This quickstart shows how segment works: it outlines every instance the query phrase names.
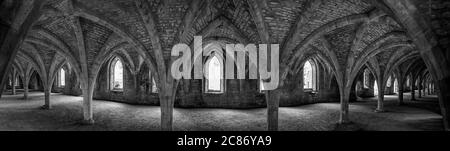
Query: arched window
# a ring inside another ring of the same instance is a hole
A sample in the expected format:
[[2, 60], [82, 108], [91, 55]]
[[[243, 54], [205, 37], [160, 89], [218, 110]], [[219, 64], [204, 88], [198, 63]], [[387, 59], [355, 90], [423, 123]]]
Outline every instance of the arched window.
[[15, 83], [14, 87], [15, 86], [19, 86], [19, 76], [16, 76]]
[[392, 85], [392, 81], [391, 76], [390, 76], [387, 81], [387, 82], [386, 86], [390, 88]]
[[374, 91], [374, 95], [377, 96], [379, 94], [378, 89], [377, 81], [375, 80], [373, 89]]
[[396, 78], [394, 81], [394, 93], [398, 93], [398, 82]]
[[415, 82], [414, 86], [418, 86], [419, 85], [419, 81], [418, 78]]
[[366, 70], [365, 68], [363, 78], [364, 88], [369, 88], [370, 82], [369, 78], [370, 80], [370, 72], [367, 68]]
[[152, 78], [152, 93], [156, 93], [160, 92], [158, 90], [158, 86], [157, 88], [156, 82], [154, 78]]
[[223, 93], [223, 75], [224, 77], [223, 70], [223, 65], [222, 61], [216, 56], [214, 56], [209, 60], [207, 61], [206, 66], [207, 75], [206, 84], [206, 92], [209, 93]]
[[313, 67], [311, 63], [309, 62], [311, 61], [307, 61], [304, 66], [303, 71], [303, 75], [304, 89], [313, 89], [314, 80], [313, 77]]
[[123, 66], [122, 62], [119, 58], [115, 58], [112, 63], [111, 74], [111, 89], [114, 90], [123, 90]]
[[65, 71], [62, 67], [59, 72], [59, 86], [61, 87], [65, 86]]
[[409, 76], [407, 77], [406, 86], [409, 87], [410, 85], [410, 77]]
[[260, 82], [259, 83], [260, 91], [258, 92], [263, 93], [263, 90], [265, 90], [263, 83], [263, 80], [259, 80]]
[[152, 75], [151, 71], [149, 74], [149, 79], [151, 79], [151, 83], [150, 81], [151, 86], [150, 88], [151, 92], [152, 93], [158, 93], [159, 92], [158, 89], [156, 82], [153, 76]]

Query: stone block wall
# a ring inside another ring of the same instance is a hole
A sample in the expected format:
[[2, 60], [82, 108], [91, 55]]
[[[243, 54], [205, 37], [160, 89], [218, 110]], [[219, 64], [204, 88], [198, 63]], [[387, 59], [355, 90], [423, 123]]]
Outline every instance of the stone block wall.
[[[264, 93], [259, 92], [259, 87], [258, 80], [226, 80], [225, 90], [224, 93], [218, 94], [204, 93], [204, 84], [202, 80], [182, 80], [178, 87], [175, 103], [175, 107], [186, 108], [253, 108], [266, 107], [266, 102]], [[101, 68], [95, 86], [93, 98], [99, 100], [107, 100], [132, 104], [149, 105], [159, 106], [159, 97], [157, 93], [151, 93], [150, 86], [151, 88], [149, 70], [146, 65], [142, 65], [140, 71], [134, 76], [127, 66], [127, 62], [123, 62], [124, 66], [123, 79], [124, 77], [124, 87], [123, 91], [114, 91], [109, 89], [109, 64], [105, 63]], [[308, 90], [303, 90], [302, 75], [292, 76], [288, 78], [285, 87], [282, 88], [282, 94], [280, 100], [280, 106], [295, 106], [323, 102], [339, 102], [339, 92], [337, 83], [332, 74], [327, 73], [320, 67], [318, 79], [317, 90], [314, 94]], [[67, 95], [81, 95], [81, 91], [75, 73], [66, 74], [66, 86], [62, 88], [55, 86], [53, 87], [55, 92], [61, 92]]]

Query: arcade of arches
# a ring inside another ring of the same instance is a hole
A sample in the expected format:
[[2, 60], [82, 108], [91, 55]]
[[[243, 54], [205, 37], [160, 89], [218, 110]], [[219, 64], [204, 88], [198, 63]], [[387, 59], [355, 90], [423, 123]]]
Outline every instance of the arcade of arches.
[[[253, 0], [112, 0], [108, 1], [92, 0], [0, 0], [0, 65], [1, 91], [0, 112], [15, 103], [21, 104], [31, 100], [39, 102], [40, 111], [51, 113], [61, 106], [52, 106], [63, 96], [76, 96], [80, 101], [80, 110], [66, 110], [72, 114], [79, 114], [83, 123], [93, 125], [106, 116], [96, 116], [95, 101], [109, 102], [144, 107], [158, 107], [160, 117], [159, 121], [161, 130], [173, 130], [179, 109], [192, 110], [203, 108], [221, 111], [228, 109], [236, 112], [261, 108], [266, 130], [277, 130], [286, 118], [281, 115], [282, 109], [312, 105], [336, 105], [337, 109], [332, 117], [337, 125], [359, 122], [353, 113], [353, 105], [373, 104], [370, 115], [399, 114], [390, 108], [426, 109], [431, 105], [439, 119], [441, 130], [450, 130], [450, 23], [450, 2], [443, 0]], [[278, 90], [264, 91], [260, 80], [224, 80], [225, 44], [280, 44], [280, 82]], [[193, 47], [194, 36], [202, 36], [203, 47], [214, 45], [214, 51], [203, 58], [206, 75], [203, 80], [174, 80], [170, 72], [171, 62], [178, 58], [171, 57], [171, 49], [175, 44], [184, 43]], [[18, 96], [23, 99], [7, 100]], [[327, 109], [316, 109], [318, 113]]]

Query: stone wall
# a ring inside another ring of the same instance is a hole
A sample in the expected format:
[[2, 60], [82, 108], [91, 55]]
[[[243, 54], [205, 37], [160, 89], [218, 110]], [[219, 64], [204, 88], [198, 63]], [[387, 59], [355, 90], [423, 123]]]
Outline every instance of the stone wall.
[[134, 104], [155, 105], [159, 105], [158, 94], [150, 93], [149, 88], [149, 72], [148, 68], [144, 67], [137, 75], [133, 75], [127, 67], [126, 62], [124, 62], [124, 70], [123, 75], [124, 81], [123, 91], [114, 91], [110, 89], [108, 84], [109, 74], [108, 68], [109, 64], [104, 64], [101, 69], [98, 76], [94, 91], [94, 99], [104, 100], [108, 100], [127, 103]]
[[[221, 94], [204, 93], [204, 85], [203, 80], [182, 80], [178, 87], [175, 103], [175, 107], [190, 108], [251, 108], [266, 107], [266, 102], [264, 93], [259, 92], [259, 87], [258, 80], [226, 80], [225, 91]], [[98, 75], [94, 91], [93, 99], [102, 100], [107, 100], [132, 104], [151, 105], [159, 106], [159, 97], [157, 93], [152, 93], [149, 72], [147, 65], [142, 65], [140, 71], [134, 76], [128, 67], [128, 62], [123, 62], [124, 66], [123, 79], [124, 77], [124, 87], [123, 91], [114, 91], [109, 89], [109, 63], [103, 64]], [[328, 73], [321, 66], [318, 68], [317, 91], [314, 93], [308, 90], [303, 90], [302, 79], [303, 75], [297, 75], [288, 77], [282, 90], [282, 94], [280, 100], [280, 106], [295, 106], [314, 103], [325, 102], [339, 102], [339, 92], [337, 83], [332, 74]], [[55, 92], [62, 92], [68, 95], [80, 95], [81, 91], [79, 87], [79, 83], [74, 73], [66, 74], [66, 85], [63, 89], [56, 86], [53, 87]]]

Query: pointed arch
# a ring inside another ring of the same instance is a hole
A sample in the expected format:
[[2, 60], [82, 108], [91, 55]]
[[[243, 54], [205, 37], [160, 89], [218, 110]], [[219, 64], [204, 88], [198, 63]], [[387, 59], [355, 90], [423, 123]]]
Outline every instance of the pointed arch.
[[[153, 71], [159, 74], [159, 72], [156, 67], [156, 61], [154, 57], [149, 53], [143, 44], [124, 27], [118, 24], [104, 16], [88, 8], [79, 2], [73, 1], [73, 6], [75, 10], [74, 15], [86, 19], [90, 20], [100, 25], [104, 26], [113, 31], [127, 42], [132, 46], [135, 47], [137, 52], [142, 56], [143, 56], [145, 62], [146, 62], [152, 72]], [[116, 50], [111, 48], [112, 49], [105, 49], [100, 53], [108, 55], [107, 54], [109, 53], [104, 53], [103, 51], [107, 51]], [[158, 74], [155, 74], [155, 77], [158, 83], [160, 81], [159, 78], [160, 78]], [[104, 62], [98, 61], [100, 62], [96, 62], [96, 64], [101, 64]], [[125, 44], [123, 43], [119, 44], [121, 45], [117, 45], [114, 47], [120, 46]]]
[[307, 60], [304, 65], [303, 68], [303, 81], [304, 89], [307, 90], [316, 90], [317, 78], [317, 68], [315, 64], [312, 60]]
[[115, 91], [123, 91], [124, 77], [124, 65], [122, 60], [118, 57], [114, 57], [110, 65], [110, 90]]
[[66, 70], [64, 68], [60, 68], [59, 72], [58, 73], [58, 86], [61, 87], [65, 87], [66, 83]]
[[223, 75], [224, 75], [222, 71], [223, 69], [223, 62], [216, 56], [212, 56], [206, 63], [206, 67], [205, 69], [207, 74], [206, 79], [206, 87], [207, 93], [223, 93], [223, 86], [222, 88], [223, 82], [222, 84]]
[[205, 62], [204, 63], [204, 71], [205, 75], [204, 82], [204, 92], [207, 93], [220, 94], [225, 92], [225, 73], [224, 75], [225, 67], [223, 53], [222, 54], [221, 49], [209, 49], [212, 50], [206, 54], [208, 54]]

